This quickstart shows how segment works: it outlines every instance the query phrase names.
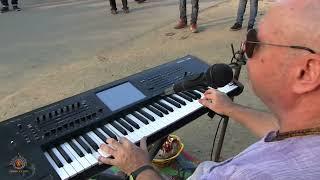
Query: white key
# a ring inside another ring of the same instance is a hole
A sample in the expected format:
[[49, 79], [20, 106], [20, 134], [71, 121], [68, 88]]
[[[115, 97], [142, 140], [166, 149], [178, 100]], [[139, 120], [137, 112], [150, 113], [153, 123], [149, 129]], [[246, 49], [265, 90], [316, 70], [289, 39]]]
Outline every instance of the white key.
[[88, 147], [89, 147], [92, 152], [93, 157], [97, 160], [98, 160], [99, 156], [100, 156], [98, 152], [93, 149], [85, 139], [81, 136], [80, 135], [80, 140], [81, 138]]
[[161, 117], [157, 115], [148, 109], [144, 107], [145, 108], [142, 108], [145, 112], [149, 114], [155, 118], [155, 122], [156, 122], [161, 126], [156, 127], [158, 130], [157, 131], [162, 129], [167, 126], [168, 122], [166, 118], [165, 117]]
[[[134, 131], [132, 132], [131, 132], [125, 128], [125, 127], [120, 124], [121, 123], [116, 122], [118, 125], [124, 129], [125, 129], [128, 134], [128, 135], [132, 141], [130, 141], [134, 143], [140, 140], [139, 137], [139, 135], [138, 137]], [[121, 118], [122, 120], [126, 122], [125, 120]], [[128, 122], [127, 124], [129, 124], [131, 126]]]
[[76, 170], [77, 173], [80, 173], [84, 171], [84, 168], [73, 155], [68, 149], [65, 145], [65, 143], [60, 145], [61, 147], [71, 159], [73, 161], [70, 163], [72, 167]]
[[74, 139], [72, 139], [72, 140], [76, 146], [80, 149], [85, 156], [84, 156], [86, 159], [91, 165], [92, 166], [96, 165], [97, 163], [98, 165], [98, 162], [96, 158], [91, 154], [86, 152], [84, 148], [83, 150], [83, 147]]
[[133, 140], [127, 135], [125, 136], [114, 127], [110, 124], [107, 124], [106, 127], [116, 135], [119, 141], [120, 136], [121, 137], [125, 137], [130, 141], [132, 142]]
[[73, 155], [82, 166], [84, 169], [87, 169], [91, 167], [91, 165], [90, 164], [84, 156], [82, 157], [79, 156], [71, 146], [69, 143], [64, 143], [66, 148], [68, 148], [69, 152]]
[[62, 180], [66, 180], [70, 177], [64, 169], [65, 168], [60, 168], [56, 165], [54, 161], [47, 152], [44, 152], [45, 157], [47, 158], [49, 162], [57, 173]]
[[233, 82], [230, 82], [230, 83], [223, 87], [217, 89], [222, 92], [227, 93], [237, 88], [239, 86], [234, 85]]
[[144, 137], [145, 136], [147, 137], [154, 133], [155, 129], [150, 123], [147, 125], [143, 123], [132, 115], [130, 114], [126, 116], [130, 117], [135, 123], [136, 123], [140, 126], [139, 131], [140, 136]]
[[93, 139], [95, 143], [100, 147], [101, 144], [105, 144], [104, 143], [93, 131], [88, 132], [90, 133], [86, 133], [90, 136], [88, 137], [91, 137], [92, 141]]
[[77, 173], [75, 169], [69, 164], [68, 164], [60, 153], [56, 148], [53, 148], [52, 150], [53, 152], [57, 157], [63, 165], [63, 167], [70, 177], [72, 177], [76, 175]]

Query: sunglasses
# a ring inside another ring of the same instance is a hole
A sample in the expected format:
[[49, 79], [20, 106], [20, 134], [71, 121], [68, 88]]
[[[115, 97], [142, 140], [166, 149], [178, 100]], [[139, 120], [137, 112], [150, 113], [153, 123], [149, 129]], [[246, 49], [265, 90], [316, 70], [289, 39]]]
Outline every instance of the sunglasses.
[[259, 40], [257, 36], [257, 31], [256, 29], [252, 29], [247, 32], [247, 35], [246, 40], [241, 46], [241, 51], [244, 52], [247, 57], [248, 58], [252, 58], [253, 55], [255, 50], [256, 49], [260, 46], [258, 45], [266, 45], [270, 46], [283, 47], [288, 48], [305, 50], [310, 52], [311, 53], [315, 54], [316, 52], [313, 50], [309, 48], [301, 46], [292, 46], [276, 44], [261, 42]]

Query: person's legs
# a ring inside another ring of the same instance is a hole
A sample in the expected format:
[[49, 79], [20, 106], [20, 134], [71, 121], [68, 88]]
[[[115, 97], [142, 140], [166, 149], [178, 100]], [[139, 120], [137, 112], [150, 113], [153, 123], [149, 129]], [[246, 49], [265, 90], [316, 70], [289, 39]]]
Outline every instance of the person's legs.
[[236, 23], [241, 24], [242, 24], [243, 20], [243, 17], [246, 9], [247, 1], [248, 0], [239, 0], [239, 4], [238, 8], [237, 15]]
[[180, 18], [179, 22], [176, 24], [174, 28], [177, 29], [185, 28], [187, 25], [186, 7], [186, 0], [180, 0], [179, 4]]
[[198, 13], [199, 7], [199, 0], [191, 0], [192, 7], [191, 20], [191, 24], [197, 24]]
[[122, 2], [123, 8], [121, 9], [123, 9], [125, 13], [129, 13], [129, 9], [127, 5], [127, 3], [128, 5], [127, 0], [122, 0]]
[[11, 3], [13, 7], [13, 10], [16, 11], [21, 11], [21, 10], [18, 6], [18, 0], [12, 0]]
[[235, 31], [242, 29], [240, 28], [242, 28], [243, 18], [245, 12], [247, 1], [248, 0], [239, 0], [238, 10], [237, 12], [237, 16], [236, 23], [229, 29]]
[[180, 0], [179, 6], [180, 14], [180, 20], [186, 23], [187, 25], [187, 21], [186, 8], [186, 0]]
[[109, 0], [111, 9], [111, 13], [114, 14], [118, 13], [117, 12], [116, 1], [114, 0]]
[[1, 3], [3, 7], [0, 9], [0, 13], [4, 13], [9, 11], [9, 7], [8, 0], [1, 0]]
[[258, 7], [258, 0], [250, 0], [250, 15], [248, 24], [248, 28], [250, 26], [254, 27], [253, 26], [255, 22], [255, 19], [257, 15]]

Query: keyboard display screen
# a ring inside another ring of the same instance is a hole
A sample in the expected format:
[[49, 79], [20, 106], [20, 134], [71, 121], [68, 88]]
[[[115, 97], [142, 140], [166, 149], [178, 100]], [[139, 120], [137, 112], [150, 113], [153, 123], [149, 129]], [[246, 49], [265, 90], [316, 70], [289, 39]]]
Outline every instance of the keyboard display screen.
[[127, 82], [111, 88], [100, 92], [96, 94], [99, 99], [111, 110], [114, 111], [138, 101], [146, 97], [146, 96], [129, 82]]

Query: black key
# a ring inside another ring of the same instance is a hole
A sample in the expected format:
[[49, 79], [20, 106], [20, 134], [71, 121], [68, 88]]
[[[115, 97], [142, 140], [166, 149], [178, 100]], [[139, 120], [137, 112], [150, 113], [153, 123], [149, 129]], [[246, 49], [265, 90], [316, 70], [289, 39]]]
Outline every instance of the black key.
[[96, 151], [100, 148], [99, 147], [87, 134], [82, 135], [83, 137], [92, 148]]
[[176, 97], [172, 95], [170, 95], [170, 99], [171, 98], [179, 103], [183, 105], [186, 105], [186, 102], [181, 99]]
[[185, 92], [181, 92], [183, 93], [195, 100], [197, 100], [197, 97], [193, 94], [187, 91], [183, 91]]
[[133, 115], [134, 116], [139, 120], [145, 124], [147, 124], [145, 125], [149, 124], [148, 120], [136, 112], [134, 112]]
[[79, 148], [73, 141], [69, 141], [68, 143], [77, 154], [81, 157], [85, 156], [84, 155], [83, 153]]
[[172, 99], [168, 97], [165, 97], [164, 100], [178, 108], [181, 108], [181, 105]]
[[101, 128], [107, 135], [116, 140], [117, 140], [117, 137], [114, 133], [104, 126], [101, 127]]
[[152, 106], [151, 105], [147, 105], [149, 106], [145, 107], [157, 115], [161, 117], [163, 117], [163, 114], [158, 110]]
[[130, 118], [126, 116], [126, 117], [123, 118], [127, 121], [125, 122], [127, 122], [131, 125], [137, 129], [141, 128], [140, 127], [139, 125]]
[[201, 94], [199, 94], [199, 93], [192, 90], [188, 91], [188, 92], [196, 96], [197, 99], [200, 99], [201, 98]]
[[186, 95], [181, 92], [177, 93], [177, 95], [178, 95], [190, 102], [194, 101], [192, 99], [192, 98]]
[[201, 93], [205, 93], [206, 90], [204, 88], [200, 88], [198, 89]]
[[104, 142], [106, 141], [107, 137], [100, 132], [100, 131], [96, 129], [92, 131]]
[[124, 135], [127, 135], [127, 131], [120, 126], [116, 123], [114, 122], [109, 123], [121, 133]]
[[164, 103], [160, 101], [156, 102], [161, 106], [163, 107], [171, 112], [173, 112], [173, 108]]
[[71, 163], [72, 161], [68, 154], [64, 151], [60, 145], [56, 147], [57, 149], [63, 157], [68, 163]]
[[155, 118], [151, 115], [147, 113], [147, 112], [142, 109], [137, 111], [140, 113], [151, 121], [154, 122], [155, 120]]
[[79, 137], [75, 138], [75, 140], [84, 148], [86, 152], [92, 154], [92, 152], [89, 146]]
[[59, 168], [63, 167], [63, 165], [58, 158], [54, 153], [52, 150], [53, 149], [51, 149], [47, 151], [50, 156], [54, 161]]
[[117, 122], [119, 123], [125, 128], [131, 132], [135, 131], [133, 129], [128, 123], [121, 119], [118, 119]]
[[152, 107], [153, 106], [160, 111], [165, 114], [169, 114], [168, 110], [167, 110], [163, 107], [156, 103], [152, 103]]

